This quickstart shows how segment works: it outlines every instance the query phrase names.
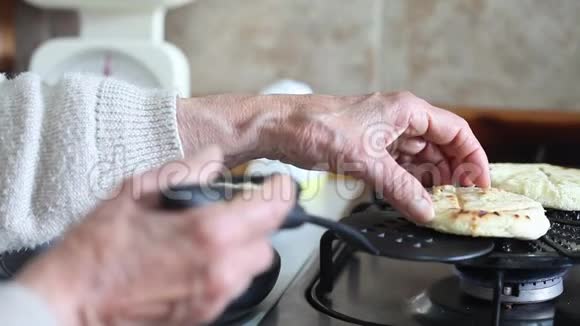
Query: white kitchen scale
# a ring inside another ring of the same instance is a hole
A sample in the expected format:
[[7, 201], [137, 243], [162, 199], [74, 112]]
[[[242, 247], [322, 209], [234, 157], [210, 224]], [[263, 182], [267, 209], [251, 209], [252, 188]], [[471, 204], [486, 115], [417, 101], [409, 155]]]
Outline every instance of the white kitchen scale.
[[51, 9], [74, 9], [78, 11], [80, 23], [80, 35], [76, 37], [58, 38], [50, 40], [41, 45], [33, 54], [29, 70], [40, 75], [48, 83], [54, 83], [68, 72], [80, 72], [116, 78], [146, 88], [160, 88], [177, 91], [181, 96], [188, 97], [190, 92], [190, 70], [186, 57], [177, 47], [164, 40], [164, 22], [167, 9], [188, 3], [193, 0], [24, 0], [36, 6]]

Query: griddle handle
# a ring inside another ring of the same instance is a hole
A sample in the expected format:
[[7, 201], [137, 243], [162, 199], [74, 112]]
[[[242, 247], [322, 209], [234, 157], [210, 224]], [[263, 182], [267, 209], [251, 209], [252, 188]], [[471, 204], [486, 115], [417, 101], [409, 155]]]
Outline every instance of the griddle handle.
[[[180, 210], [184, 209], [202, 207], [206, 205], [230, 200], [242, 190], [223, 185], [208, 185], [204, 186], [196, 185], [183, 185], [185, 186], [172, 187], [161, 194], [161, 208], [169, 210]], [[293, 229], [301, 226], [305, 223], [309, 222], [309, 216], [301, 205], [299, 205], [297, 197], [296, 203], [292, 209], [288, 214], [283, 224], [280, 229]]]
[[[172, 187], [161, 193], [161, 208], [169, 210], [180, 210], [199, 207], [218, 202], [231, 200], [241, 189], [228, 186], [223, 185], [187, 185]], [[344, 240], [357, 247], [370, 253], [377, 255], [380, 251], [361, 232], [348, 225], [315, 216], [309, 215], [298, 202], [300, 191], [298, 191], [296, 201], [294, 206], [287, 216], [280, 229], [293, 229], [301, 226], [306, 223], [312, 224], [332, 230]], [[296, 189], [301, 189], [298, 185]]]
[[289, 213], [280, 229], [293, 229], [301, 226], [307, 222], [308, 215], [302, 206], [297, 203]]

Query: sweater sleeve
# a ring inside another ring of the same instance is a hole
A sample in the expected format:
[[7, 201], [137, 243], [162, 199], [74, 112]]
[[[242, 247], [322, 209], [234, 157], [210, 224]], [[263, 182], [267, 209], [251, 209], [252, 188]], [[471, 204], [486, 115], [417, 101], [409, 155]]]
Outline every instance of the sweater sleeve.
[[44, 300], [28, 289], [13, 282], [5, 283], [0, 283], [0, 315], [2, 319], [2, 325], [9, 326], [58, 326], [56, 316], [51, 312], [49, 307]]
[[159, 90], [145, 90], [119, 81], [75, 74], [66, 76], [55, 85], [50, 86], [42, 83], [38, 76], [31, 74], [23, 74], [13, 80], [6, 80], [0, 77], [0, 252], [35, 246], [47, 242], [61, 234], [70, 224], [82, 218], [98, 201], [103, 199], [123, 178], [181, 157], [182, 153], [176, 118], [176, 93]]

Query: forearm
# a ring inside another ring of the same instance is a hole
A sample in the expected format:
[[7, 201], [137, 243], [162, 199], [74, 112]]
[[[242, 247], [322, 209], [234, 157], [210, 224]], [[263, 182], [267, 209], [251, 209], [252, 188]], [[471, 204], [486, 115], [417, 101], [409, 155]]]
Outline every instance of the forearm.
[[292, 109], [290, 104], [267, 96], [219, 95], [178, 100], [177, 111], [178, 125], [185, 155], [190, 155], [209, 144], [217, 144], [223, 149], [228, 166], [233, 166], [255, 158], [268, 156], [271, 150], [261, 137], [267, 126], [280, 124]]
[[252, 159], [261, 158], [279, 159], [281, 153], [278, 147], [281, 143], [292, 141], [294, 133], [299, 132], [300, 122], [304, 113], [313, 114], [317, 112], [327, 112], [329, 107], [339, 98], [317, 95], [218, 95], [178, 100], [177, 109], [178, 126], [185, 155], [189, 155], [210, 144], [217, 144], [224, 150], [227, 166], [234, 166]]

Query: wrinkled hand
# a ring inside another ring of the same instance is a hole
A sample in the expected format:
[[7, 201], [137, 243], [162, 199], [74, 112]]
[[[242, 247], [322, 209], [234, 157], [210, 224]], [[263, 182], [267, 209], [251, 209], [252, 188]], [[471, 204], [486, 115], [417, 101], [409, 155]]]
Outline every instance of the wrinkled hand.
[[[211, 321], [234, 299], [244, 291], [252, 279], [270, 266], [273, 256], [268, 236], [280, 225], [293, 204], [295, 196], [291, 180], [280, 176], [274, 177], [265, 183], [263, 187], [227, 202], [179, 212], [168, 212], [157, 209], [158, 193], [176, 173], [186, 179], [181, 182], [204, 182], [221, 168], [222, 153], [213, 147], [190, 160], [171, 165], [126, 181], [117, 197], [103, 203], [91, 213], [85, 221], [71, 230], [54, 248], [33, 262], [17, 277], [17, 281], [39, 293], [54, 309], [61, 318], [64, 325], [189, 325]], [[133, 199], [136, 194], [140, 195], [138, 200]]]
[[287, 123], [276, 131], [278, 138], [272, 137], [278, 145], [272, 144], [278, 151], [278, 159], [308, 168], [326, 169], [362, 178], [372, 185], [397, 209], [416, 222], [428, 221], [433, 215], [431, 199], [423, 187], [435, 184], [452, 184], [489, 186], [488, 161], [484, 151], [465, 120], [450, 112], [433, 106], [408, 92], [390, 94], [377, 94], [350, 97], [310, 96], [302, 101], [302, 109], [289, 116]]
[[487, 157], [465, 120], [452, 113], [435, 107], [409, 93], [400, 93], [342, 97], [317, 95], [293, 96], [286, 95], [254, 96], [223, 95], [188, 99], [179, 101], [178, 119], [180, 132], [186, 153], [194, 152], [204, 144], [219, 143], [225, 149], [229, 164], [233, 166], [251, 159], [263, 157], [277, 159], [309, 169], [329, 170], [358, 177], [367, 181], [395, 207], [413, 221], [424, 222], [434, 215], [431, 200], [423, 185], [444, 184], [477, 185], [485, 188], [490, 184]]

